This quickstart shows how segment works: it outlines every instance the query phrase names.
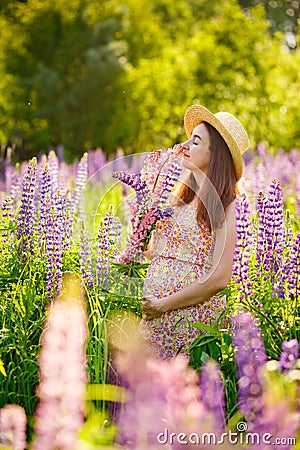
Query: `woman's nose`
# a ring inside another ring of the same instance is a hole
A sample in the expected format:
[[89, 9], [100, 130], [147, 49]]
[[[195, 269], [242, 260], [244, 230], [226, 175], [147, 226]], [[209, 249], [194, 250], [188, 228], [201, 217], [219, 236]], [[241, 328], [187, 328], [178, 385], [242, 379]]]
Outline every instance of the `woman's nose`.
[[185, 149], [189, 149], [189, 144], [188, 146], [189, 141], [184, 141], [186, 142], [181, 143], [181, 147], [183, 147]]

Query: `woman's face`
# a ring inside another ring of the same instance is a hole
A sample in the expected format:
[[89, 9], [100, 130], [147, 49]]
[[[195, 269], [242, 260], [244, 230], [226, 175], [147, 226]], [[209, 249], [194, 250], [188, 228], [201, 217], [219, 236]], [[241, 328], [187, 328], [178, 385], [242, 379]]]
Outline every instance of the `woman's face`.
[[204, 124], [202, 123], [194, 128], [191, 138], [182, 144], [184, 148], [184, 154], [182, 160], [182, 166], [192, 171], [199, 169], [205, 173], [209, 162], [211, 153], [210, 148], [210, 141], [209, 134]]

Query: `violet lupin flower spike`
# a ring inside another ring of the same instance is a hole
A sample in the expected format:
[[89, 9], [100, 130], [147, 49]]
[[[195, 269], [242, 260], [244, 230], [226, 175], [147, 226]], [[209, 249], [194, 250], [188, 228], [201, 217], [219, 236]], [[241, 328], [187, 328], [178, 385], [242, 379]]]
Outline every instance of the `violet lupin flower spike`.
[[60, 191], [58, 190], [54, 199], [54, 203], [50, 208], [47, 215], [46, 254], [47, 252], [47, 271], [46, 275], [47, 291], [50, 299], [53, 299], [61, 291], [62, 275], [62, 269], [63, 237], [64, 233], [63, 229], [62, 206], [62, 200]]
[[300, 231], [295, 238], [292, 248], [290, 256], [290, 262], [288, 278], [289, 284], [289, 291], [291, 295], [295, 298], [300, 295]]
[[263, 405], [263, 398], [262, 396], [264, 384], [263, 386], [262, 370], [267, 359], [259, 328], [257, 327], [251, 314], [247, 312], [243, 312], [232, 318], [231, 320], [233, 328], [233, 343], [235, 347], [235, 359], [237, 366], [238, 372], [239, 408], [247, 422], [251, 423], [258, 420], [258, 417], [262, 415]]
[[113, 238], [115, 234], [116, 230], [116, 223], [114, 219], [113, 210], [112, 205], [106, 214], [104, 218], [100, 223], [98, 231], [98, 249], [96, 267], [98, 284], [101, 284], [104, 290], [106, 290], [109, 284], [109, 280], [111, 263], [111, 256], [113, 244]]
[[219, 366], [214, 360], [210, 360], [203, 364], [201, 371], [200, 381], [201, 395], [201, 400], [208, 412], [212, 416], [213, 427], [214, 431], [221, 434], [225, 429], [225, 417], [224, 413], [225, 409], [225, 398], [224, 393], [223, 382]]
[[266, 212], [265, 230], [266, 244], [266, 252], [264, 262], [264, 269], [268, 271], [277, 270], [282, 258], [284, 230], [283, 223], [284, 219], [283, 214], [283, 210], [282, 193], [279, 181], [274, 179], [269, 188], [268, 200], [265, 206]]
[[57, 156], [53, 150], [52, 149], [49, 153], [48, 160], [49, 171], [51, 175], [51, 193], [54, 194], [57, 190], [59, 186], [59, 162]]
[[[4, 198], [2, 208], [2, 218], [7, 222], [3, 225], [5, 226], [12, 226], [14, 219], [13, 202], [12, 197], [8, 196]], [[2, 233], [2, 243], [6, 242], [11, 244], [12, 246], [13, 244], [13, 232], [11, 231], [6, 231]]]
[[117, 249], [121, 235], [122, 235], [122, 226], [119, 217], [115, 216], [114, 214], [114, 210], [113, 205], [110, 205], [110, 206], [104, 218], [104, 226], [106, 226], [109, 230], [109, 237], [111, 245], [111, 248], [114, 249], [114, 253], [117, 253]]
[[289, 341], [284, 341], [282, 344], [282, 352], [280, 356], [279, 362], [279, 366], [283, 373], [287, 373], [291, 369], [295, 368], [297, 359], [298, 359], [299, 355], [299, 344], [297, 340], [293, 339]]
[[180, 174], [181, 174], [182, 168], [175, 160], [168, 168], [165, 175], [161, 175], [160, 180], [158, 184], [157, 189], [155, 189], [155, 198], [161, 205], [165, 205], [166, 202], [175, 184], [178, 179]]
[[263, 192], [260, 192], [257, 197], [258, 221], [257, 237], [256, 244], [256, 262], [255, 267], [259, 269], [256, 275], [260, 275], [260, 273], [263, 268], [263, 263], [265, 255], [265, 243], [266, 221], [266, 210], [265, 206], [267, 202], [267, 199]]
[[40, 231], [39, 229], [41, 240], [44, 241], [47, 233], [47, 227], [46, 222], [47, 212], [50, 206], [51, 202], [51, 176], [49, 170], [49, 165], [46, 163], [42, 172], [39, 185], [40, 193], [40, 215], [39, 219]]
[[66, 192], [62, 199], [62, 218], [63, 226], [62, 224], [63, 234], [64, 232], [62, 240], [63, 244], [63, 249], [66, 250], [70, 249], [71, 245], [72, 232], [73, 232], [72, 228], [73, 224], [72, 211], [72, 202], [70, 196], [72, 195], [68, 192]]
[[121, 181], [131, 187], [136, 191], [140, 191], [144, 189], [146, 186], [146, 182], [143, 180], [141, 180], [141, 174], [130, 174], [123, 171], [118, 171], [120, 172], [113, 172], [112, 177], [120, 181]]
[[84, 191], [85, 191], [88, 175], [88, 154], [86, 151], [82, 157], [78, 165], [77, 175], [76, 180], [76, 185], [74, 194], [73, 207], [73, 211], [74, 213], [78, 211], [80, 216], [84, 219], [84, 213], [82, 205], [82, 200]]
[[36, 158], [34, 158], [29, 162], [28, 167], [23, 179], [22, 184], [21, 202], [19, 212], [17, 218], [17, 225], [16, 236], [19, 241], [18, 249], [21, 259], [26, 259], [29, 255], [33, 253], [33, 240], [35, 217], [35, 198], [36, 184], [37, 162]]
[[252, 293], [252, 283], [250, 279], [249, 264], [250, 250], [252, 239], [250, 216], [249, 205], [246, 196], [242, 195], [236, 199], [236, 225], [237, 235], [232, 273], [238, 284], [238, 289], [240, 292], [240, 298], [249, 300]]
[[87, 284], [88, 288], [92, 288], [94, 283], [93, 284], [93, 279], [92, 258], [90, 244], [89, 236], [85, 226], [85, 224], [82, 220], [80, 228], [80, 242], [79, 259], [81, 276], [84, 282]]

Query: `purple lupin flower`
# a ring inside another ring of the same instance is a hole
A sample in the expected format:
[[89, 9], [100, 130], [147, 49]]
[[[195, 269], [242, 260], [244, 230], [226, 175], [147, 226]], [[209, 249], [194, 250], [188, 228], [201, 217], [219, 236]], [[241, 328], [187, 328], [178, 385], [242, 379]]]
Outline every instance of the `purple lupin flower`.
[[85, 368], [86, 361], [85, 354], [85, 346], [87, 335], [87, 319], [84, 305], [80, 297], [80, 287], [74, 279], [64, 280], [65, 292], [63, 299], [52, 302], [42, 338], [42, 349], [38, 360], [40, 369], [40, 384], [37, 393], [40, 401], [35, 412], [36, 419], [35, 426], [35, 438], [32, 448], [34, 450], [51, 450], [55, 449], [70, 450], [76, 448], [78, 428], [82, 425], [87, 375]]
[[63, 245], [63, 249], [65, 250], [69, 250], [71, 246], [72, 230], [73, 225], [72, 210], [72, 204], [71, 197], [69, 192], [68, 192], [66, 193], [65, 193], [62, 199], [62, 218], [63, 240], [62, 238]]
[[244, 312], [232, 318], [233, 334], [233, 343], [236, 349], [235, 356], [238, 372], [239, 408], [246, 420], [250, 423], [255, 421], [262, 414], [263, 402], [262, 396], [263, 390], [263, 386], [262, 369], [267, 359], [260, 332], [251, 314]]
[[232, 273], [238, 285], [238, 289], [240, 292], [240, 298], [249, 300], [252, 293], [252, 283], [250, 279], [249, 265], [249, 261], [251, 250], [252, 237], [249, 206], [246, 196], [242, 195], [236, 199], [236, 227], [237, 235], [233, 265]]
[[110, 273], [109, 254], [110, 245], [107, 233], [102, 220], [100, 222], [97, 235], [98, 241], [98, 249], [96, 261], [96, 275], [97, 283], [105, 287], [109, 282], [108, 278]]
[[96, 267], [98, 284], [101, 284], [105, 290], [109, 284], [109, 280], [111, 264], [111, 253], [112, 253], [115, 234], [115, 223], [113, 211], [113, 207], [110, 206], [104, 218], [100, 223], [98, 231], [98, 250], [96, 263]]
[[112, 177], [122, 182], [131, 187], [136, 191], [140, 191], [144, 189], [147, 183], [143, 180], [141, 180], [141, 175], [140, 173], [136, 174], [133, 174], [127, 173], [123, 171], [118, 171], [120, 172], [113, 172]]
[[100, 169], [107, 163], [106, 158], [104, 153], [101, 148], [98, 148], [94, 151], [89, 151], [88, 154], [88, 178], [92, 178], [92, 180], [101, 181], [100, 177], [102, 172], [98, 169]]
[[291, 271], [291, 261], [290, 257], [293, 250], [293, 235], [292, 226], [289, 213], [287, 209], [286, 213], [284, 231], [284, 244], [285, 250], [283, 253], [281, 261], [281, 267], [279, 268], [279, 272], [272, 284], [273, 295], [278, 295], [279, 298], [284, 298], [290, 294], [289, 289], [289, 279]]
[[6, 405], [5, 407], [0, 409], [0, 442], [2, 449], [2, 445], [6, 448], [11, 448], [14, 450], [25, 450], [27, 446], [26, 443], [26, 426], [27, 420], [25, 412], [23, 408], [19, 406], [15, 405]]
[[159, 182], [158, 181], [157, 189], [155, 189], [155, 197], [158, 202], [162, 205], [164, 205], [169, 197], [172, 190], [182, 171], [182, 167], [175, 161], [168, 166], [165, 174], [161, 174]]
[[300, 231], [295, 238], [292, 248], [290, 256], [290, 261], [288, 278], [289, 282], [289, 291], [291, 295], [295, 298], [300, 294]]
[[164, 208], [158, 207], [157, 210], [157, 220], [172, 216], [174, 212], [174, 209], [172, 207], [168, 206], [167, 206]]
[[62, 200], [60, 191], [58, 190], [54, 198], [54, 202], [48, 211], [46, 223], [47, 227], [46, 241], [47, 263], [47, 271], [46, 275], [47, 291], [50, 299], [52, 299], [61, 291], [62, 275], [62, 263], [63, 243], [62, 241], [64, 232], [63, 228], [62, 209]]
[[284, 240], [285, 246], [287, 249], [291, 249], [292, 248], [293, 238], [293, 233], [291, 219], [290, 211], [286, 209], [285, 214], [286, 214], [285, 219], [285, 231]]
[[204, 363], [201, 369], [200, 383], [201, 393], [201, 400], [203, 404], [212, 418], [213, 428], [215, 433], [220, 434], [225, 431], [225, 402], [223, 382], [220, 369], [218, 365], [213, 359], [205, 363]]
[[299, 344], [297, 340], [298, 339], [293, 339], [289, 341], [284, 341], [282, 344], [282, 350], [283, 350], [280, 356], [279, 362], [279, 366], [281, 370], [285, 373], [294, 368], [295, 368], [296, 362], [299, 356]]
[[260, 275], [263, 268], [263, 263], [265, 255], [265, 249], [266, 235], [265, 237], [266, 229], [266, 210], [265, 206], [267, 202], [267, 199], [263, 192], [259, 192], [257, 199], [258, 221], [257, 233], [256, 246], [256, 262], [255, 267], [259, 269], [256, 275]]
[[59, 161], [54, 151], [52, 150], [51, 149], [48, 156], [48, 160], [49, 172], [51, 176], [51, 193], [54, 195], [57, 190], [59, 186]]
[[47, 213], [51, 204], [51, 176], [49, 170], [49, 165], [45, 164], [44, 168], [41, 175], [39, 184], [40, 196], [40, 212], [39, 223], [40, 227], [39, 231], [41, 240], [45, 242], [47, 231]]
[[82, 220], [80, 228], [80, 246], [79, 257], [81, 277], [88, 287], [89, 288], [93, 288], [93, 280], [92, 259], [89, 238], [88, 233], [85, 226], [84, 222]]
[[17, 218], [17, 225], [16, 236], [19, 241], [18, 247], [18, 251], [21, 259], [26, 259], [29, 255], [33, 253], [33, 240], [35, 217], [35, 199], [36, 183], [37, 161], [35, 157], [29, 162], [27, 171], [24, 176], [22, 183], [21, 203]]
[[283, 203], [282, 196], [282, 192], [279, 180], [273, 180], [269, 187], [268, 199], [262, 193], [258, 198], [259, 224], [257, 244], [257, 263], [256, 265], [259, 269], [258, 275], [262, 275], [265, 282], [269, 277], [272, 281], [272, 296], [284, 297], [284, 268], [286, 264], [284, 260], [284, 248], [286, 248], [286, 231], [284, 225]]
[[[7, 227], [11, 227], [13, 225], [14, 219], [13, 201], [11, 197], [10, 196], [6, 196], [3, 201], [2, 208], [2, 216], [5, 228]], [[13, 244], [13, 231], [4, 231], [2, 234], [2, 243], [6, 242], [11, 244], [12, 246]]]
[[[114, 258], [118, 253], [118, 248], [120, 243], [120, 239], [122, 234], [122, 225], [120, 220], [119, 217], [113, 215], [110, 236], [111, 242], [113, 243], [114, 253], [113, 251], [112, 258]], [[112, 212], [113, 214], [113, 209]]]
[[88, 154], [86, 151], [83, 155], [79, 162], [77, 171], [76, 184], [73, 201], [73, 213], [79, 212], [80, 217], [84, 218], [84, 212], [82, 203], [83, 197], [84, 192], [86, 188], [87, 179], [88, 175]]
[[[296, 443], [296, 434], [299, 429], [299, 415], [295, 401], [295, 391], [289, 389], [290, 385], [286, 389], [282, 389], [284, 383], [286, 387], [287, 380], [283, 379], [282, 374], [277, 369], [278, 367], [274, 361], [269, 361], [264, 368], [264, 389], [263, 398], [264, 402], [262, 414], [256, 416], [255, 421], [249, 424], [248, 429], [249, 432], [261, 437], [268, 437], [268, 442], [264, 439], [257, 440], [250, 448], [253, 450], [268, 450], [271, 445], [276, 443], [276, 447], [280, 450], [290, 450], [294, 448], [293, 441]], [[290, 379], [287, 383], [291, 383]]]
[[266, 213], [265, 224], [265, 248], [264, 269], [268, 271], [277, 271], [282, 259], [284, 231], [283, 222], [284, 222], [283, 211], [282, 193], [279, 180], [274, 180], [270, 185], [268, 199], [265, 206]]

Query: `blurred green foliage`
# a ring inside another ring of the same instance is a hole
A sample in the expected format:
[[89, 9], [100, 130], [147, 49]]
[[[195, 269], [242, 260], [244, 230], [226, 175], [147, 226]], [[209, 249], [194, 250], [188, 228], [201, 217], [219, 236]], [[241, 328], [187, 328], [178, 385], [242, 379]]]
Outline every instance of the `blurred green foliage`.
[[[300, 146], [300, 133], [296, 118], [300, 116], [299, 90], [300, 54], [299, 49], [290, 49], [285, 42], [285, 35], [267, 20], [265, 4], [251, 6], [251, 2], [240, 2], [233, 0], [221, 0], [214, 2], [207, 0], [129, 0], [122, 2], [115, 0], [69, 0], [65, 3], [58, 0], [5, 0], [0, 5], [0, 144], [15, 146], [17, 159], [24, 159], [51, 145], [64, 144], [69, 160], [81, 154], [86, 148], [101, 146], [107, 154], [113, 154], [117, 147], [123, 147], [126, 153], [148, 151], [156, 147], [170, 146], [185, 137], [181, 119], [188, 104], [200, 102], [213, 111], [227, 110], [237, 115], [249, 132], [252, 146], [262, 141], [272, 149], [283, 148], [287, 150]], [[285, 31], [279, 22], [278, 29]]]
[[287, 33], [286, 40], [288, 45], [293, 49], [295, 41], [291, 34], [296, 34], [297, 32], [300, 4], [299, 0], [239, 0], [240, 5], [244, 8], [248, 8], [250, 6], [255, 6], [258, 4], [263, 4], [266, 10], [266, 14], [271, 26], [271, 31], [274, 32], [279, 30]]

